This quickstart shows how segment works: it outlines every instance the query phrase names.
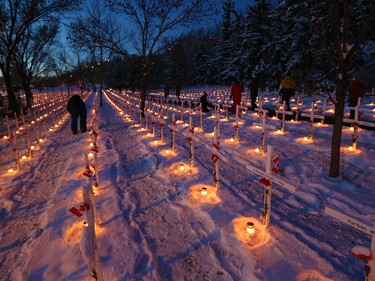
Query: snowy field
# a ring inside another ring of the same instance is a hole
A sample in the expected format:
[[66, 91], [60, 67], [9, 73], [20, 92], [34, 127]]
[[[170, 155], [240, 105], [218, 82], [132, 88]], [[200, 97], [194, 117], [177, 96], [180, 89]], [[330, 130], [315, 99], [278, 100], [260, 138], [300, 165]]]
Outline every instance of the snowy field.
[[[125, 106], [125, 96], [107, 91], [103, 98], [103, 106], [98, 107], [98, 154], [99, 186], [94, 188], [97, 212], [100, 225], [96, 230], [98, 249], [104, 280], [161, 280], [165, 280], [306, 281], [348, 281], [365, 279], [364, 262], [351, 254], [354, 246], [371, 247], [371, 235], [325, 213], [325, 208], [329, 207], [375, 229], [375, 131], [360, 128], [356, 150], [350, 150], [353, 131], [348, 127], [343, 127], [341, 166], [341, 177], [328, 178], [332, 127], [328, 124], [313, 124], [313, 139], [304, 140], [311, 128], [307, 120], [291, 121], [288, 117], [283, 132], [277, 132], [281, 127], [281, 119], [268, 117], [267, 124], [276, 127], [267, 129], [264, 136], [265, 146], [271, 145], [281, 160], [277, 177], [298, 189], [294, 192], [274, 183], [269, 227], [262, 226], [264, 206], [264, 185], [258, 181], [263, 177], [251, 171], [251, 168], [266, 172], [266, 153], [256, 152], [262, 143], [262, 128], [253, 124], [260, 121], [259, 115], [251, 111], [244, 113], [238, 125], [238, 141], [234, 141], [236, 120], [234, 114], [229, 114], [229, 120], [221, 119], [219, 136], [220, 144], [219, 173], [214, 173], [214, 130], [217, 120], [212, 117], [214, 110], [203, 114], [201, 129], [199, 113], [192, 113], [194, 156], [191, 160], [189, 136], [189, 116], [184, 109], [181, 122], [181, 111], [169, 108], [163, 111], [164, 121], [160, 117], [160, 107], [148, 105], [156, 114], [148, 113], [147, 130], [144, 119], [140, 126], [138, 107]], [[51, 107], [61, 110], [44, 117], [45, 131], [40, 120], [38, 127], [27, 125], [30, 144], [34, 146], [33, 158], [27, 157], [28, 145], [24, 127], [17, 136], [21, 168], [10, 173], [9, 168], [16, 168], [14, 161], [14, 144], [3, 138], [7, 133], [6, 125], [1, 127], [0, 154], [0, 272], [1, 280], [34, 281], [49, 280], [92, 280], [90, 271], [80, 251], [80, 240], [84, 219], [76, 217], [67, 210], [82, 203], [81, 187], [85, 184], [83, 155], [90, 152], [91, 133], [71, 134], [69, 116], [63, 114], [67, 99], [63, 99]], [[88, 124], [93, 116], [91, 110], [97, 102], [97, 94], [87, 95], [86, 107], [90, 110]], [[365, 100], [363, 106], [367, 121], [374, 122], [370, 100]], [[176, 120], [175, 150], [171, 151], [171, 133], [172, 113]], [[300, 110], [307, 113], [312, 100], [306, 97]], [[249, 221], [254, 223], [255, 231], [251, 234], [247, 233], [246, 226]], [[36, 127], [40, 138], [46, 133], [46, 140], [37, 144]], [[134, 112], [133, 121], [119, 111], [126, 114]], [[10, 122], [12, 134], [16, 126], [12, 118]], [[202, 187], [207, 187], [207, 195], [202, 195]], [[159, 140], [163, 128], [163, 143]], [[156, 133], [152, 136], [152, 122]]]

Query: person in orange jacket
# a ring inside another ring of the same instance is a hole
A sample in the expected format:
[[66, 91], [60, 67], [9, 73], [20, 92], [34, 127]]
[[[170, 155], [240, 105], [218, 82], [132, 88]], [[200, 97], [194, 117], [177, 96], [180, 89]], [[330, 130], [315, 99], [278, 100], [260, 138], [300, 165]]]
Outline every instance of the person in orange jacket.
[[235, 77], [231, 77], [231, 88], [230, 99], [233, 99], [233, 103], [232, 110], [233, 113], [236, 113], [236, 106], [241, 104], [242, 93], [244, 92], [244, 88], [243, 85], [240, 84]]

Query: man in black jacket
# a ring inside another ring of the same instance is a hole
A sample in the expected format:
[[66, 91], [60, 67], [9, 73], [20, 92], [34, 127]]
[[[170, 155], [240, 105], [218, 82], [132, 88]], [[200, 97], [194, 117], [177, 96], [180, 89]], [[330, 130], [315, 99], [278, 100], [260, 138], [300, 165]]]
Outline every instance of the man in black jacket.
[[71, 129], [73, 133], [73, 134], [77, 134], [78, 130], [77, 126], [78, 120], [79, 117], [80, 119], [80, 129], [82, 133], [86, 132], [87, 129], [86, 124], [87, 113], [85, 104], [84, 102], [79, 95], [73, 95], [69, 100], [67, 106], [67, 110], [71, 115]]

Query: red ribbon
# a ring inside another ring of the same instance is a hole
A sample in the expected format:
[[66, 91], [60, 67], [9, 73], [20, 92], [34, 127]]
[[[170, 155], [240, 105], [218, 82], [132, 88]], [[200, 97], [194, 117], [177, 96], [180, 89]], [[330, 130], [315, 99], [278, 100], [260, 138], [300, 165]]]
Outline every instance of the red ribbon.
[[92, 149], [91, 147], [91, 151], [98, 153], [98, 148], [95, 144]]
[[214, 154], [212, 154], [211, 160], [215, 163], [218, 161], [219, 157], [218, 155]]
[[189, 137], [185, 139], [189, 142], [191, 142], [193, 139], [191, 137]]
[[271, 186], [271, 182], [267, 179], [266, 178], [262, 178], [259, 180], [259, 184], [260, 183], [266, 186]]
[[163, 128], [164, 126], [163, 122], [162, 124], [161, 122], [159, 125], [160, 128]]
[[194, 128], [192, 128], [190, 129], [189, 130], [190, 133], [194, 133]]
[[352, 125], [352, 127], [358, 127], [358, 123], [357, 122], [353, 122]]
[[214, 143], [212, 145], [214, 148], [218, 150], [219, 148], [220, 150], [220, 146], [218, 144]]
[[82, 174], [85, 176], [91, 178], [92, 177], [92, 173], [89, 167], [86, 167], [86, 169], [84, 173]]

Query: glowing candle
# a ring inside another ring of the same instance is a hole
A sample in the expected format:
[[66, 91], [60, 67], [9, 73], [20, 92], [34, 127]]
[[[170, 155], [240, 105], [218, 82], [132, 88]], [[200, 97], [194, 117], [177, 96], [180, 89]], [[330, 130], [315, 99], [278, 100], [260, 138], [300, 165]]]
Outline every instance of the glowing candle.
[[185, 168], [184, 164], [181, 164], [179, 169], [180, 169], [182, 172]]
[[207, 187], [202, 187], [201, 192], [202, 196], [206, 196], [208, 192], [208, 191]]
[[253, 234], [255, 231], [255, 226], [253, 222], [247, 222], [246, 229], [248, 234]]

